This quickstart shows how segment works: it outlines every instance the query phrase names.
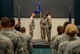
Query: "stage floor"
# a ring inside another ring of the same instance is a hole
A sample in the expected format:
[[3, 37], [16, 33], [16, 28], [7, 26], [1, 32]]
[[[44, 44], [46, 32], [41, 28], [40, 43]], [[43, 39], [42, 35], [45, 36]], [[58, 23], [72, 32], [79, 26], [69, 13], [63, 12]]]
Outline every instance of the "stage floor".
[[47, 40], [43, 41], [40, 39], [33, 39], [32, 41], [33, 45], [49, 45], [49, 42], [48, 44]]
[[33, 50], [32, 54], [51, 54], [50, 44], [46, 42], [48, 41], [46, 39], [44, 42], [40, 39], [37, 39], [32, 41], [33, 47], [32, 51]]

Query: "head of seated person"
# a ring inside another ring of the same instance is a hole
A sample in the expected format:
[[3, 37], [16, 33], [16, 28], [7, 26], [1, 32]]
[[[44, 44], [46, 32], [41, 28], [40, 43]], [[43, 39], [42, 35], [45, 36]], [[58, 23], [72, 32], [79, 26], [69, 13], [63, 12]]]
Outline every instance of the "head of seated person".
[[66, 26], [69, 24], [71, 24], [71, 22], [67, 21], [65, 23], [64, 21], [63, 28], [63, 32], [65, 32]]
[[9, 27], [12, 28], [16, 27], [15, 26], [15, 20], [12, 18], [11, 17]]
[[75, 37], [75, 36], [77, 33], [77, 29], [76, 25], [72, 24], [68, 24], [65, 30], [65, 33], [70, 37]]
[[78, 27], [78, 31], [77, 36], [80, 37], [80, 27]]
[[58, 35], [61, 35], [63, 32], [63, 26], [58, 26], [57, 29]]
[[4, 28], [9, 28], [9, 24], [10, 20], [8, 17], [3, 17], [1, 20], [1, 27]]
[[25, 27], [21, 27], [20, 31], [21, 33], [25, 33], [26, 31]]

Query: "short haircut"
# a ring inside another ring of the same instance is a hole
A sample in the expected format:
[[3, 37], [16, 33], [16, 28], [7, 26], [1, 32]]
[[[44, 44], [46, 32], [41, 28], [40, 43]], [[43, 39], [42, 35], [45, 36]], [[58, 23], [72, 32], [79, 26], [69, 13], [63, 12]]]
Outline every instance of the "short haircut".
[[47, 17], [50, 13], [48, 10], [46, 13], [46, 15]]
[[3, 17], [1, 20], [1, 26], [4, 27], [8, 27], [9, 25], [9, 21], [11, 20], [7, 17]]
[[10, 26], [15, 26], [15, 21], [12, 17], [10, 20]]
[[59, 30], [63, 29], [63, 26], [58, 25], [60, 26], [57, 27], [57, 31], [61, 31]]
[[72, 23], [68, 21], [66, 21], [63, 25], [64, 30], [65, 30], [67, 25]]
[[25, 33], [26, 31], [25, 27], [21, 27], [20, 31], [21, 33]]

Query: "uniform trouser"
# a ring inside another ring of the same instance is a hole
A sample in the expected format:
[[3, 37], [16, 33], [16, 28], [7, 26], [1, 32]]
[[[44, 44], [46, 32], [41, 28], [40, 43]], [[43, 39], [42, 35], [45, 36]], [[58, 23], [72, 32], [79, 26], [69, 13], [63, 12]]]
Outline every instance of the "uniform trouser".
[[50, 27], [48, 28], [47, 29], [47, 37], [49, 43], [51, 40], [51, 27]]
[[34, 30], [33, 28], [32, 31], [31, 29], [29, 33], [32, 38], [33, 38], [33, 34]]
[[41, 39], [44, 40], [45, 40], [46, 36], [46, 28], [41, 28]]
[[32, 45], [32, 41], [30, 40], [28, 40], [28, 48], [29, 54], [32, 54], [32, 47], [33, 49]]

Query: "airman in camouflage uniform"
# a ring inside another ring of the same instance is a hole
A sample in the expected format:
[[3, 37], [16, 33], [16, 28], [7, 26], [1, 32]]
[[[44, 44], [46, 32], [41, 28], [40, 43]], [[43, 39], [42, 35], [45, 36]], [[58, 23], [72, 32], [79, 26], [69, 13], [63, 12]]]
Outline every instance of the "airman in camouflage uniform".
[[26, 42], [22, 34], [23, 33], [21, 33], [18, 31], [14, 29], [15, 24], [15, 20], [12, 18], [11, 20], [10, 18], [10, 23], [9, 27], [10, 31], [19, 36], [21, 40], [24, 45], [25, 49], [25, 53], [28, 54], [29, 54], [27, 48], [29, 47], [27, 45], [29, 44], [27, 43]]
[[80, 39], [78, 40], [73, 41], [68, 44], [64, 53], [65, 54], [80, 54]]
[[45, 40], [47, 33], [47, 19], [45, 15], [44, 18], [41, 19], [40, 22], [41, 33], [41, 37], [43, 41]]
[[76, 36], [74, 40], [71, 40], [65, 41], [59, 44], [58, 50], [58, 54], [64, 54], [65, 50], [67, 47], [66, 47], [69, 43], [78, 39], [80, 39]]
[[47, 36], [49, 44], [51, 40], [51, 32], [52, 24], [52, 20], [50, 14], [50, 12], [46, 12], [47, 22]]
[[65, 41], [69, 39], [69, 38], [64, 32], [64, 34], [57, 36], [55, 40], [51, 43], [51, 47], [53, 52], [51, 53], [56, 54], [57, 54], [58, 50], [58, 47], [60, 43]]
[[23, 37], [26, 41], [28, 49], [27, 47], [27, 49], [29, 54], [32, 54], [32, 47], [33, 49], [32, 44], [32, 40], [31, 42], [32, 38], [30, 35], [26, 35], [25, 33], [21, 33], [23, 34]]
[[13, 45], [10, 39], [0, 34], [0, 54], [14, 54], [13, 47]]
[[73, 24], [68, 24], [66, 28], [65, 32], [69, 37], [68, 41], [65, 41], [59, 44], [58, 53], [59, 54], [64, 54], [64, 52], [68, 43], [75, 40], [80, 39], [77, 35], [76, 37], [77, 31], [77, 27]]
[[[58, 50], [58, 47], [60, 43], [65, 41], [69, 39], [69, 37], [65, 34], [67, 33], [64, 33], [60, 35], [56, 37], [56, 38], [51, 44], [52, 53], [55, 54], [57, 54]], [[65, 30], [66, 26], [71, 23], [69, 22], [65, 22], [63, 26], [65, 32]]]
[[34, 17], [35, 15], [33, 12], [30, 18], [29, 30], [29, 33], [32, 37], [33, 39], [33, 34], [35, 27]]
[[32, 38], [31, 36], [26, 34], [26, 30], [25, 27], [21, 27], [20, 32], [22, 33], [24, 40], [25, 38], [26, 43], [28, 43], [27, 47], [28, 45], [28, 48], [29, 54], [32, 54], [32, 47], [33, 49], [32, 44], [32, 40], [31, 42]]
[[21, 39], [18, 35], [14, 33], [9, 30], [9, 21], [10, 21], [8, 17], [3, 17], [1, 20], [2, 31], [1, 29], [0, 34], [5, 35], [3, 36], [7, 37], [12, 41], [13, 45], [14, 54], [25, 54], [25, 49], [24, 44], [23, 44]]
[[60, 26], [60, 24], [57, 28], [57, 34], [53, 36], [51, 42], [53, 42], [56, 37], [62, 34], [63, 34], [63, 26]]

